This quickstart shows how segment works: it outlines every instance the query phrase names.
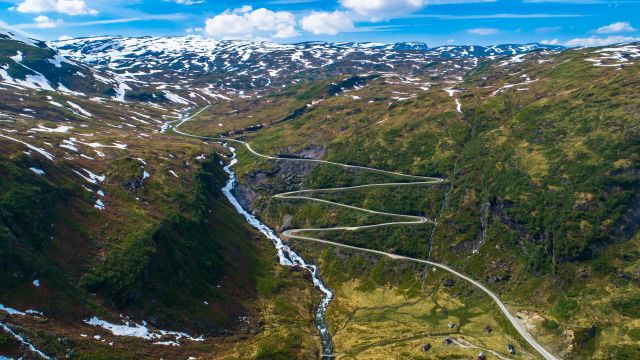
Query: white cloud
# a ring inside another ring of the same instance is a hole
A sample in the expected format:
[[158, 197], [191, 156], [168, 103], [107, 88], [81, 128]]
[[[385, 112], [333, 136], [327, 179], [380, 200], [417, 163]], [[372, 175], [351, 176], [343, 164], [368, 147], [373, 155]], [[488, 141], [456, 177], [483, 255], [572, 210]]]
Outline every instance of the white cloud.
[[60, 36], [58, 39], [58, 41], [70, 40], [73, 39], [71, 36], [63, 35], [64, 36]]
[[596, 32], [600, 34], [606, 34], [624, 32], [632, 32], [636, 30], [636, 29], [631, 26], [629, 22], [618, 22], [603, 26], [597, 29]]
[[67, 26], [89, 26], [100, 25], [115, 24], [135, 22], [150, 21], [164, 20], [169, 21], [176, 21], [183, 20], [186, 18], [184, 14], [159, 14], [157, 15], [145, 15], [140, 17], [118, 18], [98, 20], [87, 21], [79, 22], [68, 22], [64, 24]]
[[559, 44], [559, 40], [556, 38], [549, 40], [546, 39], [541, 41], [540, 43], [546, 45], [557, 45]]
[[619, 43], [631, 42], [640, 41], [640, 37], [618, 36], [599, 37], [595, 36], [592, 36], [587, 38], [575, 38], [568, 41], [563, 45], [570, 46], [581, 46], [590, 47], [601, 46]]
[[299, 35], [296, 29], [296, 22], [295, 17], [292, 13], [284, 11], [276, 12], [263, 8], [253, 10], [251, 6], [244, 6], [240, 8], [226, 11], [205, 21], [205, 33], [209, 36], [218, 39], [253, 39], [276, 38], [283, 38], [294, 37]]
[[468, 33], [476, 35], [486, 36], [489, 35], [494, 35], [499, 33], [499, 30], [494, 28], [476, 28], [468, 30]]
[[353, 29], [354, 28], [353, 23], [347, 14], [347, 13], [340, 11], [336, 11], [332, 12], [314, 12], [302, 18], [301, 23], [303, 29], [317, 35], [335, 35], [341, 32]]
[[361, 15], [368, 16], [371, 20], [378, 21], [388, 19], [398, 15], [411, 13], [419, 10], [427, 4], [427, 0], [340, 0], [341, 5], [345, 8], [353, 11]]
[[98, 13], [97, 11], [88, 7], [84, 0], [25, 0], [19, 4], [15, 8], [18, 12], [27, 13], [35, 13], [56, 12], [68, 15], [85, 15], [87, 14], [94, 15]]
[[53, 28], [57, 27], [57, 25], [63, 22], [61, 19], [55, 20], [49, 18], [49, 17], [43, 15], [39, 15], [41, 16], [38, 16], [33, 19], [35, 23], [35, 27], [40, 28]]
[[178, 4], [187, 5], [189, 5], [199, 4], [203, 3], [203, 0], [174, 0], [172, 1]]
[[387, 20], [401, 15], [410, 14], [423, 8], [427, 5], [447, 5], [454, 4], [477, 3], [495, 2], [497, 0], [339, 0], [340, 4], [345, 8], [365, 17], [373, 21], [378, 21]]

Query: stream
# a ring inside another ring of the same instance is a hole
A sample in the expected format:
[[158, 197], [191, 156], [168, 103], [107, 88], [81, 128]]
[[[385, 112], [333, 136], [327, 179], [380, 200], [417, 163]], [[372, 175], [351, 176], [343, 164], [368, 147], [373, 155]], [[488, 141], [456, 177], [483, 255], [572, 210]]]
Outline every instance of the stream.
[[237, 180], [236, 175], [232, 168], [237, 162], [235, 147], [229, 147], [233, 155], [229, 164], [224, 167], [224, 171], [229, 175], [229, 180], [222, 189], [224, 194], [233, 206], [237, 212], [241, 214], [249, 224], [266, 236], [274, 245], [277, 251], [280, 264], [284, 266], [299, 266], [309, 271], [312, 277], [313, 283], [324, 295], [316, 311], [316, 324], [320, 335], [323, 354], [323, 359], [329, 359], [333, 358], [333, 342], [327, 326], [326, 317], [327, 308], [333, 297], [333, 293], [320, 279], [316, 265], [306, 263], [304, 259], [297, 254], [278, 237], [273, 230], [243, 208], [233, 193]]
[[[46, 360], [52, 360], [52, 358], [47, 355], [43, 352], [38, 349], [27, 339], [13, 330], [6, 324], [0, 320], [0, 329], [3, 329], [14, 338], [24, 346], [28, 348], [32, 352], [38, 355], [42, 358]], [[0, 354], [0, 359], [4, 358]]]

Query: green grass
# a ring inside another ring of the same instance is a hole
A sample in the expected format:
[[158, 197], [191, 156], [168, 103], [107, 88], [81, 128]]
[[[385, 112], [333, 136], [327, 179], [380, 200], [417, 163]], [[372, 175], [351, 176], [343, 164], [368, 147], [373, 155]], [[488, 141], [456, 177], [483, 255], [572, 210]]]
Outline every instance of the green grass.
[[[503, 69], [490, 62], [465, 77], [465, 92], [459, 95], [464, 107], [464, 120], [449, 106], [452, 100], [439, 89], [419, 93], [415, 99], [384, 107], [374, 102], [366, 104], [343, 97], [329, 98], [292, 122], [262, 130], [248, 139], [255, 149], [265, 154], [295, 153], [310, 146], [326, 148], [325, 159], [415, 174], [448, 177], [452, 188], [433, 241], [433, 259], [450, 264], [477, 279], [510, 274], [506, 281], [488, 285], [508, 300], [535, 311], [547, 319], [538, 331], [554, 343], [564, 339], [550, 336], [572, 328], [581, 336], [589, 311], [603, 317], [612, 310], [626, 317], [636, 317], [634, 295], [617, 298], [618, 294], [630, 290], [635, 278], [633, 267], [638, 258], [633, 251], [634, 220], [626, 211], [637, 201], [639, 148], [637, 141], [640, 103], [637, 65], [611, 72], [583, 60], [591, 50], [575, 50], [552, 56], [554, 62], [540, 63], [534, 60]], [[432, 216], [439, 213], [446, 187], [430, 189], [371, 189], [330, 193], [315, 192], [313, 196], [385, 211]], [[407, 227], [321, 234], [324, 239], [425, 258], [430, 228]], [[269, 183], [261, 189], [257, 207], [272, 226], [280, 225], [283, 214], [295, 214], [301, 210], [321, 223], [332, 224], [325, 211], [303, 203], [264, 207], [272, 193], [280, 191]], [[322, 165], [312, 170], [302, 188], [322, 188], [365, 183], [370, 180], [337, 168]], [[505, 91], [490, 97], [492, 91], [508, 82], [517, 83], [522, 72], [539, 81], [528, 85], [529, 91]], [[576, 353], [598, 352], [609, 346], [584, 336], [576, 342]], [[241, 159], [241, 176], [270, 167], [245, 155]], [[375, 80], [357, 95], [365, 96], [386, 91]], [[367, 276], [361, 288], [372, 292], [382, 284]], [[618, 316], [602, 326], [615, 332], [624, 322]], [[267, 180], [277, 184], [284, 182], [277, 175]], [[326, 263], [323, 271], [341, 272]], [[318, 225], [302, 221], [295, 225]], [[542, 295], [531, 297], [533, 291]]]

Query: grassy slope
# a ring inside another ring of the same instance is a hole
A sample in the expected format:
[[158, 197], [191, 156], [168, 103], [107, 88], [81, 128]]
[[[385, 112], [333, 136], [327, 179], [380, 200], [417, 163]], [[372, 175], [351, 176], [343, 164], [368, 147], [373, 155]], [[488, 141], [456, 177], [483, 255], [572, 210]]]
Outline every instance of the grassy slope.
[[[636, 240], [622, 237], [621, 221], [636, 192], [638, 100], [637, 65], [626, 66], [620, 70], [598, 67], [587, 61], [587, 50], [575, 50], [547, 57], [553, 61], [540, 62], [536, 59], [502, 68], [496, 62], [485, 65], [467, 76], [464, 85], [466, 91], [460, 94], [464, 115], [456, 114], [454, 101], [438, 88], [418, 94], [416, 98], [391, 105], [368, 100], [385, 91], [384, 79], [374, 82], [356, 93], [362, 100], [351, 99], [347, 96], [332, 97], [293, 121], [263, 130], [249, 140], [258, 151], [271, 154], [295, 152], [313, 145], [326, 147], [326, 159], [427, 175], [432, 174], [450, 177], [453, 188], [434, 241], [434, 258], [451, 264], [478, 279], [484, 279], [522, 314], [533, 327], [533, 331], [559, 353], [578, 358], [595, 355], [603, 358], [630, 354], [638, 318], [629, 308], [638, 300], [637, 275], [638, 255], [633, 246]], [[507, 90], [491, 95], [506, 83], [522, 82], [523, 73], [538, 81], [527, 85], [528, 91]], [[398, 251], [396, 237], [373, 234], [369, 239], [379, 236], [373, 247]], [[309, 204], [296, 211], [286, 207], [269, 216], [274, 226], [280, 224], [282, 215], [289, 212], [305, 219]], [[376, 192], [362, 195], [342, 197], [345, 202], [376, 204]], [[408, 249], [424, 246], [425, 236], [408, 236]], [[336, 238], [366, 246], [373, 244], [357, 240], [366, 236], [345, 234]], [[409, 201], [404, 212], [427, 211], [438, 207], [433, 202], [418, 209]], [[322, 172], [316, 169], [314, 173], [332, 177], [334, 171]], [[254, 171], [246, 165], [240, 171], [245, 174]]]
[[[0, 319], [29, 338], [47, 353], [63, 357], [71, 351], [81, 357], [99, 358], [115, 354], [119, 357], [174, 358], [188, 352], [201, 356], [212, 352], [232, 358], [267, 358], [278, 353], [286, 357], [314, 358], [319, 344], [313, 319], [318, 296], [305, 274], [281, 269], [271, 245], [247, 225], [227, 203], [219, 190], [226, 180], [216, 154], [204, 161], [195, 158], [216, 150], [202, 142], [158, 133], [156, 120], [175, 116], [175, 112], [139, 103], [119, 103], [104, 99], [96, 101], [87, 97], [26, 90], [3, 91], [3, 102], [0, 106], [2, 133], [45, 149], [56, 156], [52, 162], [20, 144], [2, 138], [0, 150], [0, 275], [4, 280], [0, 285], [0, 303], [21, 310], [36, 309], [45, 313], [47, 320], [0, 314]], [[82, 320], [94, 315], [118, 323], [120, 312], [161, 328], [206, 335], [208, 340], [178, 348], [155, 345], [148, 341], [113, 336], [83, 324]], [[71, 150], [58, 146], [72, 138], [88, 143], [127, 143], [127, 149], [96, 147], [74, 143], [78, 150]], [[107, 178], [103, 183], [90, 184], [73, 172], [84, 168]], [[0, 353], [18, 357], [24, 351], [3, 335]], [[64, 124], [73, 127], [66, 133], [48, 133], [29, 130], [39, 125], [54, 128]], [[105, 211], [94, 208], [98, 189], [104, 190]], [[66, 101], [72, 101], [91, 113], [90, 117], [75, 113]], [[92, 338], [94, 334], [110, 339], [114, 346], [110, 347]], [[29, 167], [45, 170], [45, 175], [37, 176]], [[143, 180], [143, 168], [152, 176]], [[65, 106], [50, 104], [49, 99]], [[39, 288], [31, 283], [40, 280]]]

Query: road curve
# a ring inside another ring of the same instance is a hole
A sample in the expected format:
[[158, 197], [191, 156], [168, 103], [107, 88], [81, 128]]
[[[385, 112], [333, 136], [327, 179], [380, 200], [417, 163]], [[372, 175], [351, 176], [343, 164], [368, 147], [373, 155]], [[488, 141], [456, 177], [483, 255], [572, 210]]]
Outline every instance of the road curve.
[[503, 313], [522, 337], [537, 351], [547, 360], [556, 360], [559, 359], [549, 352], [540, 344], [534, 338], [517, 320], [510, 312], [501, 300], [496, 295], [483, 285], [477, 281], [443, 264], [438, 263], [426, 260], [418, 259], [381, 251], [365, 248], [357, 247], [340, 243], [304, 236], [296, 235], [296, 232], [305, 230], [286, 230], [282, 235], [286, 237], [316, 242], [325, 244], [349, 249], [362, 252], [366, 252], [388, 257], [397, 260], [401, 260], [415, 262], [428, 265], [445, 270], [470, 283], [478, 288], [488, 295], [498, 306]]
[[442, 183], [447, 180], [439, 178], [405, 174], [397, 172], [315, 159], [293, 158], [284, 158], [265, 155], [257, 152], [248, 143], [236, 139], [220, 137], [215, 139], [186, 133], [177, 129], [184, 123], [205, 110], [208, 106], [193, 115], [183, 119], [173, 127], [173, 131], [179, 134], [193, 138], [232, 142], [242, 144], [249, 152], [258, 157], [270, 160], [309, 162], [328, 164], [350, 169], [355, 169], [418, 180], [414, 182], [400, 183], [395, 182], [361, 185], [339, 188], [317, 189], [311, 189], [288, 192], [277, 194], [272, 197], [283, 199], [297, 199], [320, 202], [373, 214], [393, 216], [408, 220], [370, 225], [347, 227], [321, 228], [293, 229], [284, 231], [282, 235], [289, 238], [310, 241], [344, 248], [362, 252], [366, 252], [388, 257], [395, 260], [404, 260], [429, 265], [446, 271], [468, 282], [481, 290], [491, 298], [521, 336], [528, 343], [546, 360], [559, 360], [542, 346], [510, 312], [504, 303], [494, 293], [479, 282], [443, 264], [427, 260], [419, 259], [371, 249], [358, 247], [297, 234], [301, 232], [322, 232], [342, 230], [354, 231], [362, 229], [393, 225], [403, 225], [420, 224], [434, 221], [424, 217], [380, 212], [376, 211], [301, 195], [310, 192], [328, 192], [343, 191], [358, 188], [392, 186], [407, 186], [426, 185]]

